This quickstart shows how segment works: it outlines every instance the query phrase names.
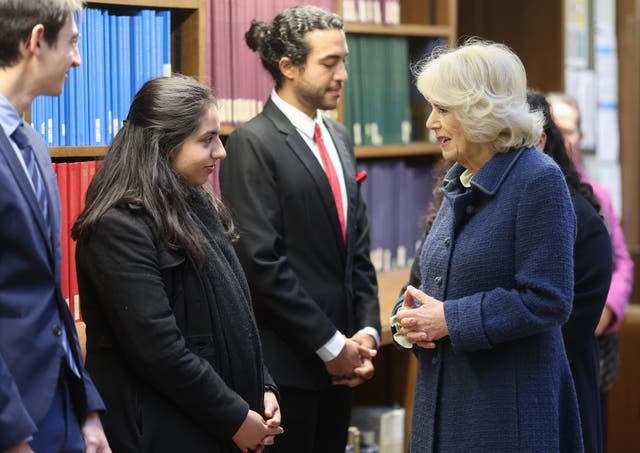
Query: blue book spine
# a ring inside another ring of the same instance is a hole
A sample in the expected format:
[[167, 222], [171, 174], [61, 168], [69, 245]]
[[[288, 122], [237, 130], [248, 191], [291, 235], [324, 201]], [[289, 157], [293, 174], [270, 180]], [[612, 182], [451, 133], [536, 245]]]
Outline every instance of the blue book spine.
[[144, 74], [143, 70], [144, 60], [143, 29], [142, 31], [143, 25], [142, 12], [139, 12], [132, 17], [130, 33], [133, 46], [133, 51], [130, 56], [131, 58], [131, 68], [133, 75], [133, 83], [131, 97], [140, 89], [144, 81]]
[[95, 145], [101, 145], [107, 143], [105, 139], [106, 135], [106, 111], [105, 70], [105, 50], [104, 31], [103, 10], [95, 10], [94, 14], [95, 28], [94, 44], [95, 74], [96, 87], [95, 94], [94, 126], [95, 130]]
[[163, 20], [159, 13], [155, 13], [154, 17], [152, 34], [154, 38], [153, 39], [152, 68], [153, 78], [162, 76], [163, 44], [162, 34], [164, 30]]
[[47, 129], [47, 142], [49, 146], [57, 146], [57, 124], [58, 126], [57, 100], [55, 97], [47, 96], [46, 98], [46, 102], [48, 106]]
[[141, 41], [142, 55], [142, 63], [141, 67], [142, 77], [142, 83], [143, 83], [155, 77], [153, 65], [153, 54], [155, 51], [155, 36], [153, 23], [155, 16], [155, 11], [146, 9], [140, 12], [142, 20], [141, 27], [142, 25], [142, 37]]
[[162, 42], [162, 55], [163, 75], [167, 76], [171, 75], [172, 70], [171, 65], [171, 11], [165, 10], [158, 13], [162, 20], [163, 25]]
[[67, 101], [63, 91], [62, 95], [57, 97], [59, 120], [59, 129], [58, 146], [66, 146], [67, 144], [66, 140], [67, 126], [67, 112], [66, 107]]
[[77, 72], [77, 94], [76, 101], [77, 121], [77, 145], [82, 146], [90, 144], [88, 133], [88, 125], [89, 121], [88, 112], [87, 101], [88, 86], [87, 82], [89, 71], [89, 66], [87, 61], [88, 51], [88, 39], [89, 35], [88, 20], [88, 14], [85, 8], [81, 23], [81, 38], [79, 42], [80, 55], [84, 58], [84, 63]]
[[95, 33], [94, 8], [86, 8], [86, 23], [88, 32], [86, 36], [87, 45], [86, 62], [85, 66], [87, 70], [86, 75], [85, 101], [87, 107], [86, 112], [85, 127], [86, 131], [87, 145], [95, 145], [95, 130], [94, 126], [95, 112], [96, 83], [95, 64], [95, 51], [94, 44]]
[[76, 107], [77, 85], [77, 80], [79, 68], [72, 68], [68, 74], [68, 87], [65, 89], [67, 102], [65, 106], [67, 110], [67, 132], [66, 130], [67, 137], [66, 141], [68, 146], [77, 146], [77, 124], [78, 120]]
[[112, 129], [114, 138], [121, 126], [121, 116], [119, 102], [119, 95], [118, 91], [120, 82], [119, 71], [120, 58], [119, 57], [118, 38], [119, 34], [117, 18], [114, 14], [109, 16], [110, 56], [111, 61], [110, 66], [110, 77], [111, 81], [110, 92], [110, 98], [112, 113]]
[[103, 34], [102, 45], [104, 50], [103, 61], [103, 82], [104, 88], [103, 92], [104, 96], [103, 100], [104, 104], [103, 112], [104, 121], [103, 128], [104, 134], [103, 142], [106, 144], [110, 144], [113, 136], [112, 122], [113, 114], [112, 114], [111, 91], [111, 82], [114, 77], [111, 68], [111, 54], [112, 50], [110, 46], [110, 15], [105, 9], [102, 13]]
[[121, 118], [124, 120], [127, 116], [132, 96], [132, 84], [131, 51], [131, 18], [128, 16], [119, 16], [120, 34], [120, 60], [121, 64], [119, 65], [121, 86], [120, 93], [120, 100]]

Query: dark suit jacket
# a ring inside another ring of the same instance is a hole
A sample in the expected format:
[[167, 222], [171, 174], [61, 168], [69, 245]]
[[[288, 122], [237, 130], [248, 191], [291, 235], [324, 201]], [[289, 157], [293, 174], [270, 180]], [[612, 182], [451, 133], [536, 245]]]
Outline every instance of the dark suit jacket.
[[226, 143], [227, 157], [221, 166], [220, 182], [223, 198], [231, 208], [240, 231], [236, 248], [249, 282], [267, 365], [277, 384], [306, 389], [319, 389], [330, 384], [330, 379], [324, 365], [315, 352], [333, 336], [337, 328], [348, 337], [366, 325], [380, 329], [376, 277], [369, 258], [369, 228], [365, 205], [355, 179], [355, 159], [351, 140], [345, 128], [334, 121], [325, 120], [341, 160], [345, 179], [348, 203], [347, 224], [347, 244], [343, 241], [333, 196], [324, 170], [295, 128], [270, 100], [263, 112], [231, 134]]
[[[47, 192], [53, 241], [47, 237], [43, 217], [28, 179], [4, 131], [0, 128], [0, 435], [0, 452], [15, 445], [33, 434], [50, 406], [58, 381], [64, 354], [61, 343], [60, 330], [64, 325], [78, 365], [82, 363], [78, 342], [73, 322], [60, 290], [61, 267], [60, 244], [60, 207], [56, 181], [47, 148], [41, 138], [30, 127], [31, 139]], [[105, 409], [94, 386], [81, 365], [83, 379], [68, 383], [76, 399], [78, 416], [81, 421], [92, 411]]]

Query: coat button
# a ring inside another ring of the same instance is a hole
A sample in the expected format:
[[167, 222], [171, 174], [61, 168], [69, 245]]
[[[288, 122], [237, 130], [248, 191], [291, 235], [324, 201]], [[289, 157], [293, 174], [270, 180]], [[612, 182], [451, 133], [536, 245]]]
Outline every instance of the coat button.
[[434, 365], [438, 363], [438, 359], [437, 356], [434, 356], [433, 358], [432, 356], [431, 363]]
[[441, 286], [442, 284], [442, 277], [440, 276], [436, 276], [434, 279], [434, 280], [436, 284], [436, 285]]
[[451, 241], [450, 237], [448, 237], [444, 239], [444, 245], [447, 247], [449, 247], [450, 243], [451, 243]]
[[54, 335], [60, 337], [62, 332], [61, 327], [56, 324], [52, 327], [52, 331]]

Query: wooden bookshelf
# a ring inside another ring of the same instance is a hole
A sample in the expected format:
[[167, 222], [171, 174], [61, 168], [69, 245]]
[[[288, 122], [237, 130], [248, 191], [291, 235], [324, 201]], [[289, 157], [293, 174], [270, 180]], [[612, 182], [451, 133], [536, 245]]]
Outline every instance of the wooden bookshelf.
[[[355, 402], [361, 404], [392, 405], [398, 404], [405, 409], [405, 424], [404, 451], [408, 451], [411, 428], [413, 401], [417, 371], [417, 361], [414, 355], [407, 351], [400, 351], [392, 343], [389, 321], [390, 314], [402, 288], [409, 280], [409, 268], [378, 273], [378, 293], [380, 302], [381, 336], [382, 343], [378, 356], [375, 360], [376, 372], [374, 378], [356, 389]], [[397, 25], [389, 25], [347, 22], [344, 30], [349, 34], [400, 36], [414, 38], [444, 38], [451, 47], [456, 44], [458, 29], [458, 0], [400, 0], [401, 23]], [[378, 146], [356, 146], [356, 157], [360, 159], [381, 158], [409, 158], [415, 156], [439, 156], [441, 151], [438, 145], [425, 140], [406, 144], [398, 144]], [[411, 103], [412, 117], [426, 122], [426, 101], [420, 105]], [[342, 2], [338, 0], [337, 5], [338, 12], [342, 13]], [[342, 104], [338, 110], [339, 118], [343, 118]]]
[[372, 34], [402, 36], [412, 36], [437, 37], [448, 36], [451, 29], [447, 26], [430, 25], [408, 24], [391, 25], [358, 23], [345, 23], [345, 30], [347, 33]]
[[59, 147], [50, 147], [49, 150], [52, 158], [76, 158], [103, 157], [107, 151], [107, 146], [61, 146]]
[[378, 292], [380, 303], [381, 335], [381, 346], [374, 361], [376, 371], [373, 379], [355, 389], [355, 402], [361, 404], [384, 405], [388, 406], [399, 405], [405, 409], [405, 418], [404, 451], [408, 451], [408, 445], [411, 429], [413, 402], [418, 363], [414, 354], [406, 350], [401, 350], [392, 344], [389, 320], [391, 311], [397, 300], [401, 289], [409, 280], [410, 269], [407, 268], [378, 273]]
[[[399, 0], [400, 6], [400, 23], [396, 25], [364, 23], [345, 22], [345, 30], [348, 34], [361, 35], [371, 35], [396, 36], [412, 38], [444, 38], [450, 46], [455, 45], [457, 37], [458, 9], [458, 0]], [[426, 141], [420, 141], [407, 144], [394, 144], [379, 146], [356, 146], [356, 155], [357, 159], [382, 158], [398, 158], [423, 155], [440, 155], [440, 150], [437, 144]], [[426, 101], [420, 105], [411, 102], [410, 109], [414, 118], [423, 118], [426, 122]], [[337, 110], [339, 119], [344, 118], [344, 109], [342, 100]], [[337, 0], [337, 11], [341, 15], [344, 9], [341, 0]], [[407, 61], [407, 66], [412, 62]]]
[[423, 155], [440, 155], [441, 151], [438, 144], [427, 142], [415, 142], [410, 144], [398, 144], [375, 146], [362, 146], [356, 147], [355, 152], [357, 159], [375, 158], [398, 157], [396, 158]]
[[[120, 9], [126, 10], [146, 8], [159, 9], [168, 9], [172, 11], [171, 35], [172, 53], [171, 59], [173, 72], [179, 72], [194, 77], [202, 82], [206, 82], [206, 0], [100, 0], [87, 2], [85, 6], [111, 9], [116, 11]], [[108, 146], [60, 146], [58, 147], [50, 147], [50, 156], [55, 159], [103, 157], [106, 153]]]

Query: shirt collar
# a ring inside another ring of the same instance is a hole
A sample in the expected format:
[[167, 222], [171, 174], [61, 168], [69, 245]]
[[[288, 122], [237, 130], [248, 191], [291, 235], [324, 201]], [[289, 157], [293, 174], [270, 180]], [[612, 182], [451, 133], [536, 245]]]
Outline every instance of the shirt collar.
[[19, 115], [15, 108], [8, 100], [4, 95], [0, 93], [0, 126], [8, 137], [12, 135], [19, 125], [23, 121], [23, 117]]
[[460, 181], [463, 186], [463, 187], [467, 188], [471, 187], [471, 181], [474, 175], [475, 174], [468, 169], [465, 169], [460, 176]]
[[295, 128], [312, 141], [314, 138], [315, 123], [322, 124], [322, 118], [320, 112], [316, 110], [315, 118], [313, 119], [303, 112], [287, 102], [278, 95], [274, 89], [271, 94], [271, 98], [276, 106], [292, 124]]

